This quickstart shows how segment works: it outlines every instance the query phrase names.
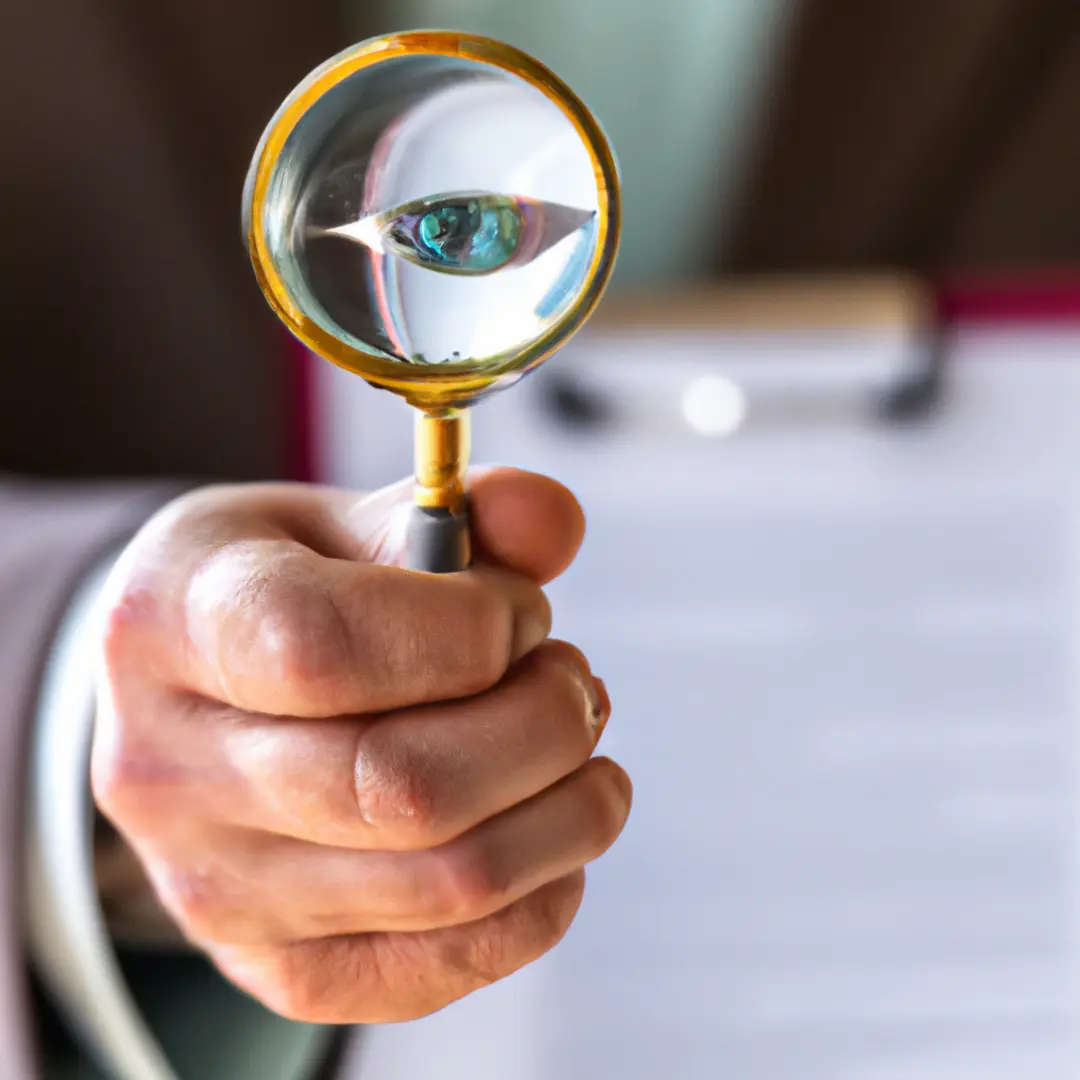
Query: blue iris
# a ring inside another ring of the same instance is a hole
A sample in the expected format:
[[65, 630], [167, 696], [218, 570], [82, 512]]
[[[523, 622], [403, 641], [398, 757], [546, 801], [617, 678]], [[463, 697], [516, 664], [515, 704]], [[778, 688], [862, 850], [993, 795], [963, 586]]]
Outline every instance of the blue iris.
[[454, 201], [447, 200], [423, 210], [401, 213], [389, 221], [389, 235], [399, 253], [437, 269], [462, 273], [486, 273], [507, 265], [517, 252], [524, 229], [523, 218], [515, 200], [498, 196], [483, 196]]

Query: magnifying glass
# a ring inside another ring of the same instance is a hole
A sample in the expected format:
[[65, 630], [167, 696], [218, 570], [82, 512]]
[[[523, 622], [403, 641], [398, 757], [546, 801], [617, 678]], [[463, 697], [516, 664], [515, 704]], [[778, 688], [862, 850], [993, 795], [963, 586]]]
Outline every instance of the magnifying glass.
[[535, 59], [501, 42], [456, 32], [426, 31], [395, 34], [367, 41], [332, 58], [297, 86], [270, 122], [255, 152], [242, 199], [244, 232], [259, 286], [286, 327], [312, 351], [380, 388], [399, 394], [417, 410], [415, 441], [415, 501], [406, 538], [405, 564], [412, 569], [453, 573], [471, 561], [464, 476], [469, 454], [469, 406], [517, 381], [561, 347], [590, 317], [610, 277], [618, 245], [620, 222], [619, 177], [612, 151], [595, 118], [568, 86]]

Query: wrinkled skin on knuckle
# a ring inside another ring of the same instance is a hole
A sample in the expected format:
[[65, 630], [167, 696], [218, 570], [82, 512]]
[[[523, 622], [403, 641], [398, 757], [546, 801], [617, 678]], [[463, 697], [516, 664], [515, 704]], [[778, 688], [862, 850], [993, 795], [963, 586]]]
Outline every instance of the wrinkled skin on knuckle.
[[143, 660], [140, 641], [156, 602], [145, 588], [122, 583], [109, 599], [104, 611], [100, 642], [102, 655], [97, 675], [95, 716], [91, 760], [91, 787], [97, 805], [112, 818], [137, 819], [159, 809], [183, 779], [181, 771], [145, 721], [164, 706], [156, 687], [152, 667]]
[[519, 662], [525, 670], [531, 670], [543, 677], [550, 677], [568, 684], [578, 684], [586, 675], [588, 668], [587, 660], [577, 647], [565, 641], [554, 639], [549, 639], [538, 646]]
[[228, 544], [209, 555], [194, 572], [188, 586], [185, 606], [188, 636], [199, 653], [209, 662], [223, 686], [242, 700], [244, 680], [257, 679], [263, 684], [277, 684], [287, 688], [289, 696], [302, 699], [306, 692], [320, 687], [347, 668], [351, 658], [350, 637], [332, 593], [306, 552], [275, 541]]
[[464, 838], [427, 853], [422, 876], [422, 893], [417, 900], [429, 917], [447, 925], [457, 925], [470, 922], [500, 906], [500, 900], [507, 894], [508, 884], [489, 850], [469, 837]]
[[520, 953], [520, 919], [510, 921], [496, 920], [469, 938], [447, 938], [444, 947], [439, 950], [438, 967], [448, 974], [451, 985], [463, 986], [472, 989], [489, 986], [518, 966], [517, 959]]
[[[248, 825], [257, 826], [273, 820], [281, 831], [335, 846], [349, 846], [355, 842], [362, 827], [357, 811], [353, 781], [355, 732], [364, 727], [364, 720], [309, 720], [283, 717], [267, 718], [227, 708], [215, 712], [212, 722], [217, 725], [220, 751], [226, 765], [212, 775], [212, 783], [221, 790], [231, 786], [233, 793], [242, 791]], [[204, 765], [204, 776], [210, 778], [210, 770]]]
[[[521, 660], [516, 667], [519, 677], [527, 681], [533, 693], [553, 710], [570, 717], [580, 716], [583, 721], [592, 711], [592, 691], [590, 685], [591, 677], [585, 659], [576, 647], [560, 641], [546, 641]], [[583, 741], [587, 742], [587, 728], [582, 724]]]
[[214, 950], [213, 956], [224, 974], [277, 1014], [299, 1022], [335, 1024], [401, 1022], [428, 1016], [475, 990], [499, 980], [550, 950], [562, 940], [580, 904], [585, 875], [580, 872], [542, 889], [495, 916], [448, 930], [423, 933], [386, 933], [329, 938], [267, 949]]
[[516, 947], [512, 934], [504, 935], [498, 943], [472, 940], [484, 936], [484, 930], [465, 927], [443, 932], [362, 935], [304, 943], [277, 951], [269, 964], [262, 962], [258, 973], [237, 981], [272, 1010], [290, 1019], [313, 1023], [358, 1023], [399, 1022], [422, 1018], [506, 974], [497, 967], [512, 956]]
[[151, 517], [124, 548], [110, 574], [103, 591], [105, 609], [104, 646], [111, 667], [124, 653], [126, 644], [139, 643], [154, 626], [169, 628], [169, 645], [180, 645], [184, 629], [184, 607], [192, 581], [222, 554], [244, 547], [245, 541], [238, 538], [253, 528], [268, 529], [264, 518], [252, 513], [252, 485], [217, 485], [200, 488], [176, 498]]
[[351, 938], [332, 938], [255, 950], [241, 950], [216, 957], [219, 966], [225, 974], [275, 1013], [295, 1022], [318, 1024], [356, 1023], [368, 1020], [366, 1003], [373, 995], [370, 989], [371, 972], [362, 961], [369, 951], [363, 937]]
[[147, 879], [162, 906], [192, 943], [211, 953], [215, 948], [270, 949], [294, 939], [304, 914], [287, 892], [268, 891], [263, 870], [267, 847], [260, 851], [256, 839], [245, 836], [229, 836], [216, 829], [198, 829], [196, 835], [185, 835], [179, 843], [149, 844], [150, 856], [145, 862]]
[[282, 680], [298, 687], [321, 683], [346, 670], [351, 659], [351, 648], [348, 631], [330, 590], [303, 560], [286, 559], [264, 570], [257, 584], [260, 603], [253, 604], [248, 621], [257, 623], [257, 640], [261, 659], [271, 672], [276, 672]]
[[177, 797], [185, 782], [184, 772], [170, 756], [152, 739], [134, 730], [132, 725], [115, 720], [108, 733], [96, 739], [91, 759], [91, 789], [99, 809], [126, 832], [138, 834], [173, 811]]
[[199, 545], [221, 530], [219, 504], [222, 496], [217, 489], [210, 488], [188, 493], [174, 500], [149, 519], [124, 548], [110, 574], [103, 591], [104, 618], [103, 642], [107, 659], [118, 659], [127, 644], [138, 641], [150, 625], [166, 616], [177, 571], [186, 572], [190, 561], [184, 556], [199, 552]]
[[228, 941], [235, 935], [238, 918], [246, 907], [243, 893], [219, 868], [203, 869], [162, 859], [150, 861], [147, 868], [149, 878], [162, 905], [190, 941], [201, 946], [214, 942]]
[[425, 778], [418, 773], [396, 768], [389, 768], [384, 764], [373, 767], [365, 761], [357, 785], [357, 810], [364, 828], [375, 837], [374, 841], [389, 850], [421, 850], [444, 841], [444, 826], [439, 817], [436, 801]]
[[97, 639], [95, 660], [99, 693], [121, 705], [132, 697], [135, 687], [167, 679], [171, 667], [169, 651], [175, 647], [170, 577], [159, 551], [135, 541], [120, 557], [105, 583], [98, 601]]
[[111, 681], [124, 669], [129, 655], [136, 645], [148, 621], [156, 614], [157, 600], [152, 575], [137, 577], [126, 574], [121, 578], [118, 574], [107, 584], [101, 610], [100, 635], [100, 649], [104, 676]]
[[378, 1022], [395, 1022], [419, 1019], [435, 1012], [463, 996], [474, 987], [461, 985], [460, 979], [453, 978], [443, 962], [444, 935], [437, 932], [432, 934], [416, 933], [380, 935], [371, 939], [370, 959], [371, 993], [369, 1008], [373, 1014], [371, 1020]]
[[565, 935], [579, 906], [583, 887], [583, 875], [579, 874], [545, 886], [495, 915], [460, 929], [467, 932], [432, 935], [428, 944], [435, 970], [442, 972], [447, 986], [458, 988], [457, 996], [494, 983], [540, 957], [556, 946]]
[[383, 836], [386, 844], [393, 848], [427, 848], [442, 839], [437, 776], [430, 762], [412, 746], [395, 738], [393, 722], [381, 722], [361, 731], [358, 740], [353, 772], [356, 810], [362, 823]]

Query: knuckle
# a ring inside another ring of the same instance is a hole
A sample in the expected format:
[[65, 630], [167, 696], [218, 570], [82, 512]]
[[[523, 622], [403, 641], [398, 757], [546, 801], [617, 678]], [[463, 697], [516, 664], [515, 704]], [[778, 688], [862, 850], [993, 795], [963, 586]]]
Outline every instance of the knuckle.
[[197, 944], [228, 939], [237, 911], [243, 907], [220, 873], [169, 864], [150, 866], [149, 876], [159, 900], [189, 938]]
[[175, 563], [177, 551], [185, 547], [187, 534], [207, 516], [207, 504], [213, 505], [217, 490], [211, 488], [185, 494], [169, 503], [146, 522], [124, 549], [105, 583], [101, 604], [100, 638], [107, 670], [114, 670], [146, 635], [146, 630], [161, 618], [168, 568]]
[[220, 658], [229, 662], [233, 652], [244, 654], [270, 675], [293, 687], [320, 680], [338, 665], [348, 644], [341, 613], [303, 550], [281, 550], [280, 541], [229, 545], [210, 556], [194, 573], [189, 589], [189, 614], [215, 637], [226, 631], [229, 655]]
[[338, 984], [345, 981], [340, 969], [343, 950], [333, 941], [317, 944], [316, 950], [295, 945], [275, 949], [260, 960], [257, 984], [249, 989], [270, 1009], [286, 1019], [302, 1023], [331, 1023], [340, 1021], [340, 1008], [337, 1001]]
[[429, 908], [429, 915], [441, 922], [451, 924], [470, 922], [498, 905], [498, 901], [506, 894], [506, 881], [488, 850], [476, 843], [462, 843], [433, 853], [429, 879], [425, 886], [425, 901]]
[[254, 584], [261, 593], [261, 603], [252, 610], [252, 618], [258, 625], [258, 639], [263, 652], [282, 679], [297, 685], [318, 682], [338, 669], [348, 648], [348, 638], [341, 615], [329, 592], [319, 583], [306, 565], [301, 569], [295, 565], [302, 560], [289, 558], [266, 568]]
[[428, 765], [406, 746], [393, 743], [381, 725], [374, 725], [361, 733], [354, 768], [354, 792], [356, 808], [362, 822], [370, 827], [395, 832], [406, 846], [422, 846], [432, 841], [439, 831], [439, 818], [434, 778]]
[[[231, 542], [216, 548], [195, 568], [188, 581], [184, 601], [186, 637], [207, 674], [216, 682], [217, 692], [239, 708], [265, 706], [267, 685], [276, 687], [275, 712], [303, 713], [334, 711], [353, 656], [347, 625], [336, 599], [311, 552], [298, 543], [275, 538]], [[340, 711], [348, 711], [344, 701]]]
[[589, 707], [591, 674], [588, 663], [583, 654], [574, 646], [562, 641], [548, 641], [538, 647], [523, 660], [525, 676], [538, 683], [537, 688], [546, 700], [570, 712], [581, 711]]
[[432, 939], [431, 948], [434, 965], [446, 985], [462, 988], [467, 992], [495, 982], [521, 964], [517, 958], [521, 952], [524, 920], [518, 915], [510, 919], [498, 916], [482, 921], [475, 927], [461, 927], [441, 934]]
[[181, 780], [177, 766], [161, 752], [156, 744], [139, 737], [123, 724], [115, 724], [107, 737], [101, 736], [95, 742], [91, 766], [91, 785], [95, 800], [101, 809], [123, 825], [128, 826], [150, 816], [166, 802]]
[[570, 877], [546, 886], [478, 925], [476, 933], [446, 936], [439, 958], [440, 968], [452, 974], [454, 982], [463, 979], [473, 987], [491, 984], [548, 952], [563, 939], [579, 907], [585, 875], [579, 872]]
[[125, 662], [144, 634], [147, 626], [157, 616], [158, 598], [153, 574], [139, 572], [118, 566], [106, 584], [102, 600], [99, 638], [102, 658], [106, 676], [112, 678], [125, 666]]
[[459, 953], [451, 952], [448, 957], [450, 967], [458, 974], [465, 974], [473, 984], [487, 986], [499, 980], [517, 966], [516, 959], [520, 949], [519, 935], [509, 928], [500, 926], [477, 936], [468, 948]]

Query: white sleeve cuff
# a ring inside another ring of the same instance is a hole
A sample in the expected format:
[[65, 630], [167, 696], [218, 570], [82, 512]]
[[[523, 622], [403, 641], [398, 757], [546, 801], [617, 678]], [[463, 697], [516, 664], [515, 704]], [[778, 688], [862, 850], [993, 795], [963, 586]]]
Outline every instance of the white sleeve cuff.
[[128, 991], [99, 905], [93, 860], [93, 804], [88, 782], [94, 711], [94, 670], [99, 624], [98, 598], [112, 563], [99, 567], [83, 584], [61, 625], [45, 671], [31, 745], [26, 828], [25, 877], [27, 937], [32, 963], [78, 1040], [116, 1080], [177, 1080]]

